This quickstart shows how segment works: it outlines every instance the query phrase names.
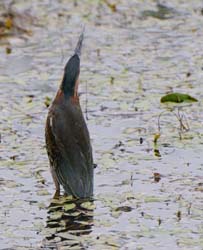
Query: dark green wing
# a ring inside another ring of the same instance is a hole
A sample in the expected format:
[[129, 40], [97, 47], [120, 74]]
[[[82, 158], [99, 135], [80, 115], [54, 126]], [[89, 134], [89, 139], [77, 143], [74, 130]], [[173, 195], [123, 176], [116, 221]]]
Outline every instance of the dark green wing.
[[93, 194], [93, 169], [92, 150], [88, 130], [83, 117], [80, 107], [76, 107], [74, 110], [58, 109], [60, 110], [55, 109], [53, 115], [50, 116], [50, 129], [54, 139], [55, 146], [55, 150], [57, 150], [57, 156], [54, 162], [54, 166], [59, 183], [63, 186], [67, 194], [71, 194], [75, 197], [85, 198], [86, 197], [91, 197]]

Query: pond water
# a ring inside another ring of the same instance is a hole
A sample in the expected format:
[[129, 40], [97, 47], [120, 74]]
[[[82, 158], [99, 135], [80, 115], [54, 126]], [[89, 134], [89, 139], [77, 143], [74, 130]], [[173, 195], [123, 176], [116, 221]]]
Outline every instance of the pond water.
[[[203, 250], [203, 119], [203, 29], [202, 1], [171, 0], [165, 9], [152, 0], [134, 1], [114, 1], [83, 1], [47, 0], [25, 1], [14, 1], [13, 9], [21, 13], [31, 13], [36, 21], [28, 25], [26, 19], [17, 18], [20, 25], [31, 30], [33, 34], [15, 33], [1, 40], [0, 81], [1, 111], [0, 130], [1, 136], [0, 153], [0, 249], [18, 250], [29, 249], [106, 249], [188, 249]], [[95, 172], [94, 202], [76, 202], [63, 198], [58, 201], [52, 199], [54, 187], [50, 174], [44, 139], [44, 126], [48, 109], [46, 104], [49, 98], [53, 99], [60, 83], [66, 61], [72, 54], [83, 24], [86, 26], [85, 39], [81, 62], [80, 85], [80, 98], [83, 111], [87, 113], [87, 122], [91, 136], [94, 153], [94, 160], [97, 165]], [[171, 91], [189, 94], [200, 101], [178, 105], [160, 104], [160, 98]], [[178, 112], [188, 131], [180, 130], [180, 123], [177, 118]], [[155, 145], [154, 136], [157, 132], [161, 135]], [[11, 54], [6, 53], [6, 47], [11, 48]], [[5, 11], [1, 2], [1, 12]]]

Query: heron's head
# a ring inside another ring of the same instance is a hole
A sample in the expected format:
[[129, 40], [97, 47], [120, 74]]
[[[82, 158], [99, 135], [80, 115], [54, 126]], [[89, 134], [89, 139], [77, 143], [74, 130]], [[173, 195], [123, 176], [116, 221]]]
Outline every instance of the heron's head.
[[64, 74], [61, 86], [61, 88], [65, 95], [72, 96], [77, 96], [79, 80], [80, 66], [80, 59], [78, 55], [76, 54], [74, 54], [69, 60], [66, 65], [64, 70]]

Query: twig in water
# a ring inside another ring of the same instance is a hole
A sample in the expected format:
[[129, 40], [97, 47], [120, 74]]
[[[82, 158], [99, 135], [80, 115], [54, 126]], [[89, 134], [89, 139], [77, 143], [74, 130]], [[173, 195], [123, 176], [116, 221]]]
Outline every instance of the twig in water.
[[[179, 134], [181, 140], [182, 138], [182, 133], [187, 132], [191, 129], [190, 128], [186, 117], [184, 113], [180, 113], [180, 108], [178, 108], [178, 112], [177, 113], [172, 110], [170, 112], [171, 113], [176, 117], [178, 121], [180, 126], [179, 129]], [[164, 111], [160, 113], [158, 117], [158, 130], [160, 134], [161, 128], [160, 121], [161, 117], [164, 113], [168, 113], [169, 111]]]
[[86, 94], [85, 105], [85, 112], [86, 120], [89, 120], [88, 115], [88, 93], [87, 80], [86, 83], [86, 92], [85, 90]]

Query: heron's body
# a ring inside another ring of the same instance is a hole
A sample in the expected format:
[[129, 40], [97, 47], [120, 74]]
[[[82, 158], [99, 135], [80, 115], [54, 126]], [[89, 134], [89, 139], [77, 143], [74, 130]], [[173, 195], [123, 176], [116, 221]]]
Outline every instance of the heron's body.
[[[79, 77], [80, 58], [79, 57], [82, 44], [83, 33], [80, 38], [74, 54], [69, 60], [65, 67], [64, 78], [55, 98], [50, 108], [47, 119], [45, 132], [47, 152], [48, 153], [51, 169], [52, 176], [56, 187], [56, 196], [60, 195], [60, 185], [62, 185], [66, 194], [71, 195], [77, 198], [87, 198], [93, 196], [93, 166], [92, 151], [89, 134], [81, 109], [77, 92]], [[76, 51], [80, 51], [77, 54]]]

